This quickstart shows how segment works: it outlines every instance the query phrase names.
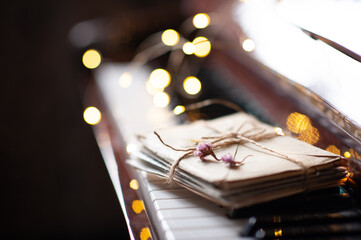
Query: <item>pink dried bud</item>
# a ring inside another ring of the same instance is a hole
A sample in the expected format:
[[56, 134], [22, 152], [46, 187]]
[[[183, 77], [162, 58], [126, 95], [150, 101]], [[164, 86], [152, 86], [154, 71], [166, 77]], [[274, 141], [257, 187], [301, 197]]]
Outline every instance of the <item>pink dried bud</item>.
[[209, 155], [211, 155], [217, 160], [218, 160], [215, 154], [214, 153], [212, 144], [208, 142], [203, 142], [205, 143], [199, 143], [197, 146], [195, 151], [193, 152], [194, 156], [199, 156], [202, 161], [202, 162], [206, 161], [205, 157]]
[[226, 154], [221, 157], [221, 160], [225, 163], [230, 165], [230, 167], [233, 167], [237, 165], [235, 164], [239, 162], [236, 162], [233, 156], [229, 153]]

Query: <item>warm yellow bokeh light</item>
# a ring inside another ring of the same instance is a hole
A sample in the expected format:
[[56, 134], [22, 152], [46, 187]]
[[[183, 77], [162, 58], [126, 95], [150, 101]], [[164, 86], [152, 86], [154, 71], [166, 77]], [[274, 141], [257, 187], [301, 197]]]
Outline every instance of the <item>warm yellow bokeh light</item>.
[[194, 95], [200, 92], [201, 88], [201, 82], [195, 77], [192, 76], [188, 77], [184, 80], [183, 85], [184, 89], [188, 94], [193, 95]]
[[125, 73], [122, 73], [118, 80], [118, 83], [121, 88], [127, 88], [131, 85], [132, 81], [132, 74], [128, 72], [123, 72]]
[[155, 106], [161, 108], [165, 107], [169, 104], [170, 100], [169, 95], [163, 92], [159, 92], [155, 94], [153, 98], [153, 102]]
[[129, 184], [130, 188], [135, 189], [133, 190], [138, 190], [139, 188], [139, 184], [137, 180], [136, 179], [132, 179]]
[[277, 237], [282, 237], [282, 229], [275, 229], [274, 232], [274, 236]]
[[203, 37], [198, 37], [194, 39], [192, 43], [193, 43], [194, 47], [195, 45], [194, 54], [198, 57], [205, 57], [210, 53], [211, 49], [211, 44], [209, 40], [207, 38]]
[[140, 236], [140, 240], [148, 240], [152, 238], [151, 233], [149, 229], [150, 228], [145, 227], [141, 229]]
[[254, 41], [250, 39], [247, 39], [243, 41], [242, 46], [245, 51], [250, 52], [254, 51], [255, 49], [255, 45]]
[[163, 88], [157, 88], [153, 86], [149, 80], [146, 83], [146, 90], [149, 94], [153, 96], [158, 93], [163, 91], [165, 89]]
[[101, 56], [99, 52], [93, 49], [90, 49], [85, 52], [82, 58], [82, 63], [83, 61], [84, 66], [90, 69], [92, 69], [96, 68], [100, 65], [101, 61]]
[[152, 71], [149, 78], [150, 83], [157, 89], [162, 89], [166, 87], [170, 84], [171, 78], [170, 74], [164, 69], [160, 69], [160, 68]]
[[338, 148], [334, 145], [329, 145], [325, 150], [329, 151], [330, 152], [335, 154], [340, 155], [341, 152], [339, 148]]
[[312, 127], [311, 122], [311, 121], [306, 115], [296, 112], [294, 112], [289, 115], [287, 119], [287, 126], [289, 130], [295, 133], [300, 133], [300, 132], [305, 130], [310, 127]]
[[344, 153], [344, 157], [349, 158], [351, 157], [351, 153], [347, 151], [345, 152]]
[[132, 208], [134, 212], [138, 214], [145, 210], [144, 203], [142, 200], [134, 200], [132, 203]]
[[195, 50], [195, 46], [190, 42], [186, 42], [183, 46], [182, 49], [185, 54], [189, 55], [193, 54]]
[[193, 18], [193, 24], [196, 28], [201, 29], [206, 28], [210, 23], [210, 19], [209, 15], [208, 15], [204, 13], [198, 13], [200, 14], [196, 14]]
[[319, 141], [320, 135], [318, 129], [312, 126], [311, 126], [307, 128], [307, 129], [300, 132], [298, 138], [299, 139], [307, 143], [312, 144], [312, 145], [317, 143]]
[[175, 107], [173, 111], [173, 112], [175, 115], [179, 115], [185, 111], [185, 107], [180, 105], [179, 105]]
[[83, 114], [84, 121], [91, 125], [95, 125], [99, 123], [101, 120], [101, 114], [99, 110], [95, 107], [91, 106], [91, 107], [86, 108]]
[[163, 43], [168, 46], [172, 46], [176, 45], [179, 41], [179, 37], [180, 39], [178, 32], [172, 29], [168, 29], [163, 32], [161, 38]]
[[283, 128], [277, 127], [275, 127], [274, 130], [275, 131], [277, 135], [284, 136], [285, 135], [282, 129]]

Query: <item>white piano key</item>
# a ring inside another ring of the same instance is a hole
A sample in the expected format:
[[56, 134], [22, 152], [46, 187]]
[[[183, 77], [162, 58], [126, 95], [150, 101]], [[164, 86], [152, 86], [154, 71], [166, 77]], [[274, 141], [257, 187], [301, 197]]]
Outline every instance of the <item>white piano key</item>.
[[152, 200], [169, 199], [191, 198], [199, 198], [199, 196], [192, 192], [186, 189], [173, 189], [171, 190], [156, 190], [150, 191], [150, 195]]
[[176, 230], [172, 231], [172, 235], [175, 237], [173, 238], [179, 240], [192, 239], [222, 239], [220, 238], [229, 239], [231, 238], [236, 239], [243, 239], [240, 235], [240, 230], [236, 230], [232, 227], [214, 227], [212, 228], [200, 228], [194, 229], [180, 230]]
[[206, 207], [198, 208], [194, 208], [174, 209], [170, 209], [158, 210], [157, 213], [158, 219], [161, 220], [166, 219], [166, 220], [170, 219], [181, 218], [204, 217], [209, 217], [222, 216], [222, 214], [225, 218], [226, 210], [224, 209], [219, 207], [215, 207], [205, 206]]
[[194, 208], [198, 207], [198, 208], [206, 206], [214, 206], [214, 203], [204, 199], [164, 199], [160, 200], [155, 200], [154, 202], [154, 206], [156, 210], [169, 209], [189, 208]]
[[205, 217], [185, 219], [168, 219], [167, 221], [163, 220], [162, 225], [165, 230], [180, 230], [196, 228], [214, 227], [227, 226], [234, 228], [236, 230], [241, 230], [247, 224], [247, 220], [245, 219], [230, 219], [224, 216], [217, 216], [213, 217]]

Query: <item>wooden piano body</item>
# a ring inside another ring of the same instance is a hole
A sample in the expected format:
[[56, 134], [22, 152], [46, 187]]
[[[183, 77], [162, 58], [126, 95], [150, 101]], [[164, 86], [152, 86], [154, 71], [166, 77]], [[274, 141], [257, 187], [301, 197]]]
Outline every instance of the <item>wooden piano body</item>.
[[[180, 84], [174, 84], [169, 91], [172, 99], [168, 108], [157, 108], [153, 106], [152, 97], [144, 90], [151, 66], [165, 62], [163, 58], [158, 62], [153, 61], [148, 65], [137, 68], [133, 76], [133, 81], [129, 88], [120, 88], [118, 81], [120, 75], [129, 70], [127, 63], [119, 63], [112, 61], [104, 62], [93, 72], [84, 103], [100, 108], [102, 115], [102, 121], [93, 128], [106, 165], [120, 201], [131, 239], [215, 239], [282, 238], [321, 237], [337, 239], [358, 239], [361, 235], [359, 202], [360, 198], [361, 141], [359, 124], [346, 116], [341, 109], [337, 109], [308, 88], [288, 78], [266, 65], [255, 53], [245, 51], [239, 41], [247, 39], [247, 34], [240, 28], [241, 24], [232, 22], [222, 37], [215, 37], [211, 54], [205, 59], [192, 61], [191, 65], [200, 65], [195, 74], [202, 80], [203, 90], [194, 99], [176, 91]], [[176, 185], [170, 187], [161, 180], [133, 169], [125, 163], [134, 146], [134, 133], [149, 130], [156, 127], [179, 123], [187, 119], [192, 119], [202, 116], [213, 117], [228, 113], [228, 110], [221, 107], [211, 107], [184, 117], [175, 116], [171, 111], [176, 105], [194, 102], [208, 98], [222, 98], [236, 103], [246, 110], [260, 119], [283, 128], [289, 134], [322, 148], [346, 156], [349, 162], [349, 178], [342, 188], [324, 190], [316, 193], [308, 193], [253, 207], [231, 211], [219, 207]], [[306, 132], [300, 131], [305, 121], [313, 127]], [[228, 6], [221, 11], [230, 11]], [[360, 112], [356, 107], [354, 111]]]

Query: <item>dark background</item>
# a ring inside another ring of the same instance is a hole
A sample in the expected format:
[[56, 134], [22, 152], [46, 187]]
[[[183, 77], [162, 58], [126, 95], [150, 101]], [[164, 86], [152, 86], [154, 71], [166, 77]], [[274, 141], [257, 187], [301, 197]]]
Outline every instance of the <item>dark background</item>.
[[[3, 3], [0, 11], [1, 25], [1, 135], [1, 239], [127, 239], [128, 235], [119, 203], [94, 138], [91, 127], [83, 121], [82, 114], [84, 109], [83, 96], [89, 73], [81, 64], [81, 55], [84, 50], [71, 45], [69, 41], [68, 34], [72, 26], [81, 21], [106, 17], [117, 19], [116, 21], [108, 21], [107, 27], [113, 30], [105, 33], [121, 33], [93, 46], [102, 50], [105, 57], [114, 57], [118, 60], [128, 60], [141, 39], [151, 32], [178, 24], [180, 20], [178, 13], [177, 2], [159, 1], [93, 1], [60, 1], [41, 0], [37, 1], [9, 1]], [[167, 10], [164, 14], [152, 14], [152, 8]], [[163, 26], [164, 19], [169, 19]]]

